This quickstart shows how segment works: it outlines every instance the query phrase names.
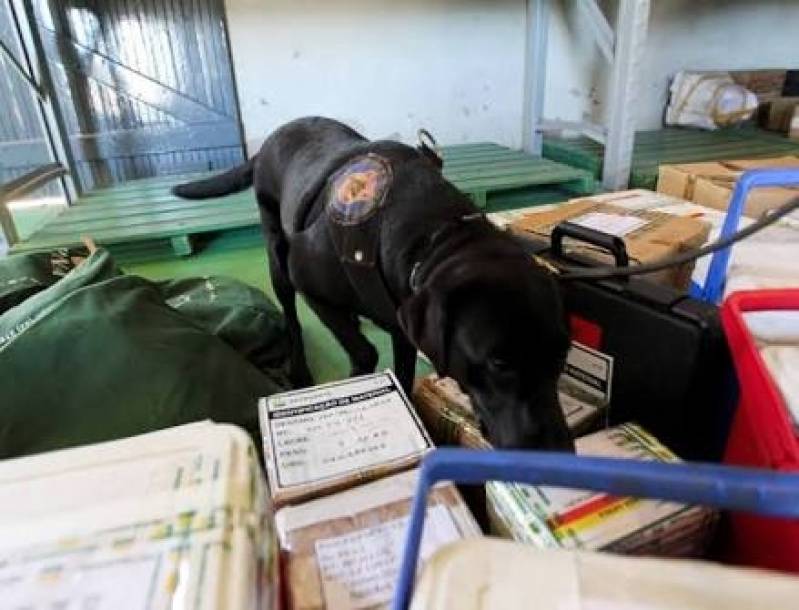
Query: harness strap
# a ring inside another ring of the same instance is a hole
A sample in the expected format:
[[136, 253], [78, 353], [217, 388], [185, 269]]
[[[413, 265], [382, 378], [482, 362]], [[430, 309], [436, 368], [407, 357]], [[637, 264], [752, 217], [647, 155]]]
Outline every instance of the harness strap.
[[327, 224], [330, 236], [347, 277], [365, 312], [384, 325], [396, 325], [396, 303], [383, 278], [379, 263], [379, 245], [382, 208], [392, 181], [391, 164], [381, 156], [371, 153], [351, 160], [331, 176], [328, 182], [326, 208], [329, 220]]

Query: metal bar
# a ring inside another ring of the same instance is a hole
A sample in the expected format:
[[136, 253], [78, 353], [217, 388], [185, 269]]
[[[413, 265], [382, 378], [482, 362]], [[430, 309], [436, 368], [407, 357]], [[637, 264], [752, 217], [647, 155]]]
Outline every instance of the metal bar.
[[36, 22], [35, 11], [31, 0], [10, 0], [9, 6], [15, 30], [33, 79], [39, 83], [44, 96], [38, 100], [38, 107], [50, 151], [51, 158], [65, 166], [69, 172], [60, 178], [69, 205], [76, 200], [81, 191], [80, 184], [76, 179], [76, 164], [68, 143], [64, 117], [60, 108], [53, 95], [54, 90], [53, 81]]
[[575, 132], [582, 134], [601, 144], [605, 143], [607, 135], [607, 131], [605, 127], [595, 123], [584, 121], [585, 122], [558, 120], [545, 120], [540, 123], [540, 130], [543, 132], [549, 132], [553, 131], [558, 132], [566, 131]]
[[548, 36], [548, 26], [551, 0], [527, 0], [527, 29], [523, 121], [523, 145], [525, 150], [532, 154], [541, 156], [543, 140], [540, 126], [543, 113], [546, 84], [546, 71]]
[[0, 39], [0, 50], [4, 54], [6, 59], [17, 72], [20, 77], [30, 86], [39, 98], [43, 98], [43, 93], [38, 84], [27, 72], [23, 66], [19, 62], [8, 46]]
[[232, 106], [239, 133], [241, 154], [243, 158], [251, 156], [248, 150], [244, 125], [241, 116], [241, 110], [235, 65], [233, 59], [230, 41], [230, 32], [229, 23], [223, 0], [217, 0], [222, 21], [223, 35], [223, 39], [225, 50], [225, 57], [228, 63], [230, 76], [230, 81], [232, 96]]
[[[84, 40], [91, 37], [90, 44], [94, 44], [96, 32], [90, 31], [79, 18], [85, 15], [85, 11], [78, 12], [72, 20], [67, 14], [67, 7], [56, 0], [49, 0], [48, 7], [56, 34], [56, 44], [54, 48], [47, 46], [48, 37], [44, 37], [46, 53], [50, 60], [57, 60], [67, 66], [77, 63], [77, 55], [72, 41], [82, 29]], [[99, 130], [90, 85], [86, 76], [77, 70], [66, 69], [65, 73], [72, 105], [80, 133], [93, 133]], [[108, 185], [111, 181], [108, 165], [101, 162], [90, 165], [91, 179], [90, 189], [100, 185]], [[37, 28], [41, 32], [43, 28]]]
[[0, 202], [6, 203], [24, 196], [34, 191], [45, 184], [53, 180], [61, 177], [67, 173], [66, 167], [59, 163], [52, 163], [40, 167], [24, 174], [10, 181], [0, 185]]
[[241, 146], [235, 121], [229, 120], [210, 124], [198, 124], [182, 127], [147, 127], [136, 129], [118, 130], [99, 133], [79, 134], [71, 138], [77, 155], [82, 160], [95, 161], [117, 157], [128, 157], [142, 155], [159, 154], [176, 151], [205, 150], [220, 147], [224, 148]]
[[615, 35], [604, 14], [597, 4], [596, 0], [579, 0], [578, 6], [587, 18], [593, 30], [596, 42], [605, 58], [609, 63], [613, 62], [614, 57]]
[[0, 238], [4, 239], [8, 246], [12, 246], [19, 242], [19, 236], [12, 216], [8, 207], [9, 202], [34, 191], [48, 182], [62, 177], [67, 173], [65, 168], [59, 163], [54, 163], [37, 168], [0, 186]]
[[443, 481], [465, 484], [482, 484], [490, 481], [511, 482], [583, 489], [618, 496], [629, 496], [700, 505], [790, 519], [799, 519], [799, 475], [792, 472], [780, 473], [758, 469], [699, 463], [666, 463], [603, 457], [591, 457], [536, 451], [477, 451], [444, 447], [426, 455], [420, 469], [405, 538], [404, 550], [391, 610], [407, 610], [410, 605], [429, 493], [436, 482]]
[[638, 92], [637, 79], [646, 39], [651, 0], [620, 0], [616, 32], [616, 51], [613, 64], [610, 89], [608, 133], [605, 149], [602, 182], [606, 189], [617, 190], [628, 186], [631, 167], [636, 121], [637, 96]]

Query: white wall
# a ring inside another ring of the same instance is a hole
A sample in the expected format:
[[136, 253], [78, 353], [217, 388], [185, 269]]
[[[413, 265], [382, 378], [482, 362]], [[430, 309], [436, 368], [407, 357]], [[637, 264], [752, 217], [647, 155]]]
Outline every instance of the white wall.
[[[270, 0], [225, 0], [237, 83], [248, 146], [252, 151], [275, 126], [301, 115], [322, 114], [343, 120], [372, 138], [391, 136], [414, 142], [417, 127], [428, 127], [444, 144], [490, 140], [512, 146], [521, 145], [526, 0]], [[799, 69], [799, 0], [652, 0], [649, 40], [643, 65], [638, 107], [640, 128], [657, 128], [661, 123], [670, 75], [679, 69], [750, 68], [792, 65]], [[603, 101], [609, 74], [575, 0], [556, 1], [551, 21], [545, 111], [548, 118], [601, 120], [605, 112]], [[606, 0], [611, 16], [617, 2]]]
[[275, 126], [302, 115], [321, 114], [343, 120], [371, 138], [393, 136], [414, 142], [417, 128], [425, 126], [444, 143], [492, 140], [519, 147], [521, 140], [525, 23], [525, 0], [402, 0], [226, 0], [232, 52], [248, 148], [252, 150]]
[[[638, 109], [638, 128], [652, 130], [661, 126], [671, 76], [681, 69], [750, 69], [776, 67], [799, 67], [799, 0], [653, 0], [646, 51], [642, 65]], [[580, 12], [570, 7], [559, 11], [555, 18], [556, 25], [552, 28], [549, 49], [550, 56], [546, 113], [548, 117], [575, 120], [585, 117], [600, 121], [605, 115], [604, 97], [610, 73], [586, 31], [586, 23]], [[617, 1], [608, 0], [609, 13], [613, 16]], [[574, 5], [573, 0], [567, 0], [562, 6]], [[580, 49], [572, 57], [570, 48]]]

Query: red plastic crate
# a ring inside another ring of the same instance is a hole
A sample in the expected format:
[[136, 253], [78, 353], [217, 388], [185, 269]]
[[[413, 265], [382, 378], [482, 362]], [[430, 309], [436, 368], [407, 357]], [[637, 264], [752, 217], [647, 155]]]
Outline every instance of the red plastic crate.
[[[779, 471], [799, 471], [799, 437], [795, 432], [787, 406], [775, 382], [770, 375], [744, 319], [744, 312], [783, 310], [799, 310], [799, 290], [761, 290], [735, 293], [725, 301], [721, 309], [721, 319], [729, 344], [738, 379], [740, 393], [738, 406], [726, 448], [725, 463], [758, 467]], [[731, 562], [799, 573], [799, 523], [790, 521], [739, 514], [733, 514], [726, 558]]]

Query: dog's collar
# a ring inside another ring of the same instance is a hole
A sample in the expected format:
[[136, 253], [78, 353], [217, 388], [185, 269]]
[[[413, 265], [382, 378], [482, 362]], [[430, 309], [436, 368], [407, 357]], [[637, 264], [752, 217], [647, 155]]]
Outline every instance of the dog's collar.
[[424, 266], [433, 250], [444, 235], [454, 228], [460, 226], [465, 222], [467, 223], [476, 220], [485, 218], [484, 214], [480, 212], [475, 212], [458, 218], [441, 226], [427, 237], [411, 268], [409, 279], [409, 286], [413, 294], [417, 294], [421, 288], [421, 285], [424, 278]]

